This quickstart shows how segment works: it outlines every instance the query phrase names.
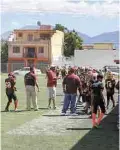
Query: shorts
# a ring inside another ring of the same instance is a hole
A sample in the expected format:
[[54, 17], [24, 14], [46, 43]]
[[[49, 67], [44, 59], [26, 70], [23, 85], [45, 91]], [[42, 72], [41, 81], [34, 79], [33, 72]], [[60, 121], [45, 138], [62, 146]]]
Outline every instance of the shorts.
[[12, 102], [12, 98], [15, 102], [17, 99], [17, 97], [15, 93], [7, 94], [6, 92], [7, 98], [8, 96], [8, 101], [11, 102]]
[[98, 105], [101, 109], [102, 113], [105, 113], [105, 106], [104, 102], [102, 98], [97, 96], [94, 96], [93, 103], [92, 107], [93, 105], [93, 113], [97, 114]]
[[55, 99], [56, 97], [56, 87], [48, 87], [49, 97], [49, 99]]

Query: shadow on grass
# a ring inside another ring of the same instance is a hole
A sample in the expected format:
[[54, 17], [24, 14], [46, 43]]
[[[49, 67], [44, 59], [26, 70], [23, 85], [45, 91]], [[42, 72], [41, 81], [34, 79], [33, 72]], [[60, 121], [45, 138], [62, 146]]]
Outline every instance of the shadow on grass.
[[90, 130], [87, 134], [74, 145], [70, 150], [119, 150], [119, 131], [117, 129], [117, 121], [118, 115], [117, 117], [118, 111], [118, 105], [102, 120], [101, 124], [102, 128], [100, 129], [93, 129], [91, 130], [87, 128], [78, 128], [74, 129], [76, 128], [66, 129], [69, 130], [88, 130], [86, 129]]
[[22, 112], [27, 112], [27, 110], [19, 110], [15, 111], [13, 110], [5, 111], [5, 110], [0, 112], [4, 113], [2, 112], [6, 113], [15, 112], [13, 113]]
[[91, 128], [68, 128], [65, 130], [91, 130]]
[[47, 106], [46, 108], [39, 108], [37, 109], [44, 110], [48, 110]]
[[[16, 112], [29, 112], [29, 111], [25, 109], [26, 110], [17, 110]], [[1, 113], [6, 112], [6, 113], [9, 112], [14, 112], [16, 111], [12, 110], [7, 111], [3, 110], [2, 112], [1, 110]], [[40, 110], [48, 110], [48, 108], [38, 108], [38, 112]], [[34, 111], [33, 107], [32, 109], [31, 107], [31, 111]]]
[[[59, 116], [64, 117], [62, 115], [43, 115], [41, 116], [52, 117], [61, 117]], [[67, 116], [66, 114], [65, 116]]]
[[77, 118], [79, 117], [75, 118], [68, 118], [71, 119], [91, 119], [89, 117], [79, 118], [81, 117]]

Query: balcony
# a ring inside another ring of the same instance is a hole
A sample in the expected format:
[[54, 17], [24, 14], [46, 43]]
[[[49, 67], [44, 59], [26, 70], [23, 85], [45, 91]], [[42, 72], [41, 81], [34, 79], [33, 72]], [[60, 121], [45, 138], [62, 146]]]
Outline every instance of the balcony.
[[41, 44], [48, 44], [50, 40], [51, 39], [44, 39], [38, 38], [30, 41], [26, 40], [18, 40], [12, 39], [14, 40], [8, 42], [11, 44], [14, 45], [21, 44], [19, 45], [23, 45], [34, 44], [32, 45]]
[[35, 53], [27, 53], [29, 52], [23, 54], [24, 59], [25, 58], [37, 58], [37, 54]]

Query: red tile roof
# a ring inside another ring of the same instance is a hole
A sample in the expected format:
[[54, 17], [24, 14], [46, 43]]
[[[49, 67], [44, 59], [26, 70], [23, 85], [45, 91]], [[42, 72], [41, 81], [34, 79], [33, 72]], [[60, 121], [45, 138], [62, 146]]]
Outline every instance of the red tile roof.
[[40, 28], [40, 30], [52, 30], [52, 26], [50, 25], [41, 25]]

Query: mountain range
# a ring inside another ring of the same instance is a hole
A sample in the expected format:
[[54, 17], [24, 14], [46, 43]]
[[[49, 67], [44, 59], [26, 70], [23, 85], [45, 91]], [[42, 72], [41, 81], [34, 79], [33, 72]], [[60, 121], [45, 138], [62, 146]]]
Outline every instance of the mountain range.
[[[115, 31], [113, 32], [109, 32], [103, 33], [99, 35], [92, 37], [91, 37], [86, 34], [80, 33], [82, 32], [77, 32], [79, 36], [83, 39], [83, 44], [91, 44], [96, 43], [109, 42], [113, 43], [116, 49], [117, 48], [118, 50], [119, 44], [119, 31]], [[7, 40], [10, 35], [12, 32], [13, 31], [8, 31], [2, 34], [1, 35], [1, 39], [6, 40]], [[38, 26], [33, 26], [29, 25], [29, 26], [22, 27], [21, 29], [35, 29], [37, 28], [38, 30]]]

